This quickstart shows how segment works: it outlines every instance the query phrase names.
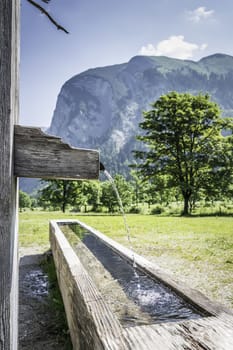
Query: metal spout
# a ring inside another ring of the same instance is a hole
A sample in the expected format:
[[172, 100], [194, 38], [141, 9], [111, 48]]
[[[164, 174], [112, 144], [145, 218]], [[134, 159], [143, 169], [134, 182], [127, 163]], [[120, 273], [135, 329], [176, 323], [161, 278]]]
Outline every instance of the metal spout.
[[104, 164], [100, 162], [100, 171], [104, 171], [105, 169], [104, 165], [102, 165]]

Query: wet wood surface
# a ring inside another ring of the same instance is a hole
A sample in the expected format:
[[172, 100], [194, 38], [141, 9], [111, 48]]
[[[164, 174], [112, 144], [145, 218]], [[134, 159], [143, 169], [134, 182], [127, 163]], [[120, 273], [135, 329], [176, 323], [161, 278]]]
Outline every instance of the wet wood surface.
[[[211, 301], [200, 293], [182, 284], [180, 295], [187, 291], [188, 295], [187, 300], [191, 298], [193, 305], [197, 300], [199, 309], [206, 310], [205, 315], [196, 319], [132, 327], [123, 328], [106, 304], [103, 297], [99, 292], [84, 268], [67, 240], [63, 234], [58, 224], [81, 223], [75, 220], [50, 221], [50, 240], [60, 286], [62, 293], [74, 346], [74, 350], [83, 349], [102, 349], [109, 350], [113, 349], [144, 350], [233, 350], [233, 317], [231, 312], [224, 307]], [[121, 255], [126, 256], [128, 260], [132, 259], [132, 251], [115, 242], [99, 232], [82, 223], [81, 225], [91, 231]], [[149, 273], [159, 274], [159, 280], [163, 279], [162, 270], [150, 263], [146, 266], [146, 259], [135, 255], [137, 267], [144, 269], [149, 267]], [[171, 279], [166, 273], [165, 277], [166, 283], [174, 284], [179, 290], [179, 282]]]
[[99, 152], [94, 150], [82, 149], [74, 148], [63, 142], [60, 138], [43, 133], [40, 128], [19, 126], [21, 125], [15, 125], [14, 138], [14, 174], [19, 177], [61, 179], [99, 179]]

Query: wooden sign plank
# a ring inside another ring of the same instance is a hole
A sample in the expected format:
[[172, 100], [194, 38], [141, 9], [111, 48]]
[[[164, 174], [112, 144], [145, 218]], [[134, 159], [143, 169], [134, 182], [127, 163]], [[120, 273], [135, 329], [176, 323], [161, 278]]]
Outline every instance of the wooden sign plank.
[[68, 144], [63, 142], [60, 138], [43, 133], [40, 128], [19, 126], [21, 125], [15, 125], [14, 132], [14, 172], [17, 177], [43, 178], [60, 179], [98, 179], [100, 166], [99, 161], [99, 152], [95, 150], [73, 148]]

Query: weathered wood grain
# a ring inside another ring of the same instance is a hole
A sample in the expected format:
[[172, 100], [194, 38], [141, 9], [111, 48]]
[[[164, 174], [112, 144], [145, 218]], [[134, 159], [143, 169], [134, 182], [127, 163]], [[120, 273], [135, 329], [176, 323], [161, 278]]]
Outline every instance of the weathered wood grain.
[[74, 148], [63, 142], [60, 138], [44, 134], [39, 128], [19, 126], [21, 125], [15, 125], [14, 138], [14, 174], [19, 177], [42, 178], [73, 179], [99, 179], [99, 152], [94, 150], [82, 149]]
[[17, 123], [18, 111], [18, 66], [19, 34], [19, 1], [15, 0], [1, 0], [0, 3], [0, 349], [5, 350], [17, 350], [18, 292], [18, 267], [17, 244], [17, 207], [16, 203], [17, 189], [17, 181], [13, 175], [13, 125]]
[[148, 326], [133, 327], [125, 329], [127, 342], [129, 347], [135, 350], [151, 349], [162, 350], [233, 350], [233, 330], [232, 317], [222, 312], [222, 314], [216, 317], [208, 317], [192, 320], [173, 323], [167, 323]]
[[89, 276], [83, 267], [79, 259], [62, 233], [56, 222], [51, 221], [50, 226], [50, 241], [56, 268], [58, 280], [65, 308], [74, 350], [109, 350], [126, 349], [128, 348], [123, 337], [123, 330], [119, 322], [115, 317], [105, 302], [103, 297], [99, 292]]
[[[111, 240], [100, 232], [77, 220], [58, 220], [50, 222], [50, 237], [59, 281], [66, 307], [67, 315], [71, 329], [74, 349], [121, 349], [146, 350], [233, 350], [233, 316], [230, 311], [208, 299], [200, 293], [174, 280], [166, 273], [135, 253], [134, 256], [137, 267], [150, 274], [159, 275], [159, 279], [178, 290], [181, 295], [188, 293], [187, 300], [191, 300], [193, 304], [198, 306], [204, 313], [203, 317], [196, 319], [132, 327], [122, 329], [117, 319], [113, 322], [114, 317], [109, 310], [106, 318], [104, 310], [108, 309], [105, 305], [103, 298], [99, 293], [77, 257], [61, 231], [58, 225], [77, 223], [93, 233], [126, 259], [132, 260], [132, 251]], [[119, 341], [112, 344], [113, 337]]]

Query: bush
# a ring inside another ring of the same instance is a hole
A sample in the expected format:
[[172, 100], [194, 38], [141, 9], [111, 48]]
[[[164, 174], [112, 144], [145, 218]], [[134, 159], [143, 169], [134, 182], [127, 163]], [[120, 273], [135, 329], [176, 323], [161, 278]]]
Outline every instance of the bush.
[[92, 211], [95, 213], [105, 213], [106, 212], [106, 208], [102, 206], [99, 206], [95, 208], [96, 209]]
[[164, 208], [158, 205], [152, 209], [151, 212], [152, 215], [162, 214], [165, 210]]
[[141, 214], [142, 213], [142, 209], [138, 207], [131, 207], [129, 211], [129, 213], [136, 214]]
[[182, 209], [177, 207], [178, 208], [171, 208], [173, 209], [169, 210], [168, 215], [175, 215], [175, 216], [183, 214], [182, 213]]

